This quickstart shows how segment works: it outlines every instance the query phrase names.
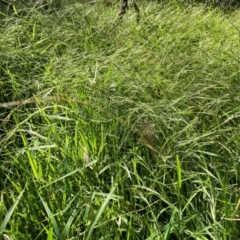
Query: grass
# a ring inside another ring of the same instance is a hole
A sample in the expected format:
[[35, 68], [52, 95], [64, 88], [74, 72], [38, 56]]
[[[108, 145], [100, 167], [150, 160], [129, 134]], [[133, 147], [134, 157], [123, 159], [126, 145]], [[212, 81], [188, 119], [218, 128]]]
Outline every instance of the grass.
[[217, 9], [207, 9], [200, 5], [186, 7], [173, 2], [168, 4], [144, 3], [139, 4], [142, 14], [140, 24], [136, 24], [134, 11], [130, 11], [121, 22], [117, 21], [118, 7], [107, 7], [102, 4], [72, 4], [50, 11], [15, 8], [14, 12], [1, 10], [0, 65], [0, 127], [0, 195], [0, 239], [85, 239], [121, 239], [176, 240], [194, 239], [231, 240], [240, 238], [239, 216], [240, 212], [240, 143], [239, 130], [240, 116], [239, 77], [240, 73], [239, 56], [240, 50], [239, 11], [224, 13]]

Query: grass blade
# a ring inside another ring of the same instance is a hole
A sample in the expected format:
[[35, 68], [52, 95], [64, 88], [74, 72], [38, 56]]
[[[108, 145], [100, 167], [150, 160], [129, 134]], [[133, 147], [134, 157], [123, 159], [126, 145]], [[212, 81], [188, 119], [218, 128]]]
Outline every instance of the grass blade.
[[181, 169], [179, 157], [180, 156], [176, 155], [176, 166], [177, 174], [178, 184], [178, 188], [179, 194], [182, 186], [182, 178]]
[[89, 228], [87, 233], [87, 237], [83, 239], [88, 240], [89, 240], [94, 229], [94, 228], [102, 214], [108, 203], [112, 196], [114, 191], [115, 191], [116, 187], [116, 186], [112, 188], [112, 189], [105, 200], [102, 204], [100, 208], [92, 222]]
[[47, 202], [45, 202], [41, 196], [40, 197], [40, 193], [39, 196], [43, 204], [45, 210], [48, 216], [52, 223], [55, 233], [57, 237], [57, 239], [61, 239], [61, 235], [60, 230], [58, 226], [57, 222], [54, 217], [54, 216], [51, 211], [49, 207], [48, 206]]
[[0, 233], [2, 233], [6, 227], [13, 213], [21, 198], [25, 190], [25, 186], [24, 188], [21, 192], [17, 198], [17, 199], [11, 207], [7, 213], [3, 221], [0, 226]]

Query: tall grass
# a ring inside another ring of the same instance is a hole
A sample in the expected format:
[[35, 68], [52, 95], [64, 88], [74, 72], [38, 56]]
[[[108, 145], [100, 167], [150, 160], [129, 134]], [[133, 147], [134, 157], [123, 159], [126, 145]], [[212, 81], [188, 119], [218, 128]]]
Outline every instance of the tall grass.
[[239, 125], [240, 121], [239, 74], [239, 11], [225, 14], [217, 10], [209, 10], [200, 6], [185, 8], [173, 2], [168, 4], [142, 3], [142, 16], [140, 24], [136, 24], [134, 14], [128, 13], [121, 22], [117, 20], [118, 8], [109, 8], [101, 4], [71, 4], [55, 11], [43, 12], [33, 8], [28, 11], [17, 9], [2, 18], [0, 45], [0, 70], [1, 74], [0, 91], [1, 130], [0, 149], [1, 164], [0, 171], [1, 182], [0, 227], [2, 239], [144, 239], [175, 240], [196, 239], [231, 240], [240, 238], [239, 216], [240, 208], [240, 150]]

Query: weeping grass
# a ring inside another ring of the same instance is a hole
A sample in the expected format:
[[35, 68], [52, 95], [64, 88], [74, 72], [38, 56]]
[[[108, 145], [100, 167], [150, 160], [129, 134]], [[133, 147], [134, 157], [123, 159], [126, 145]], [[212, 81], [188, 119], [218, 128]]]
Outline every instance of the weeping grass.
[[240, 238], [240, 150], [239, 125], [240, 121], [239, 72], [239, 10], [225, 14], [218, 9], [208, 9], [200, 5], [186, 8], [174, 2], [166, 4], [141, 3], [141, 22], [137, 25], [134, 11], [130, 10], [121, 22], [117, 18], [118, 6], [105, 7], [102, 3], [90, 4], [69, 4], [62, 8], [44, 12], [38, 9], [17, 9], [7, 13], [1, 10], [0, 65], [0, 162], [0, 238], [5, 239], [86, 239], [142, 239], [177, 240], [194, 239], [231, 240]]

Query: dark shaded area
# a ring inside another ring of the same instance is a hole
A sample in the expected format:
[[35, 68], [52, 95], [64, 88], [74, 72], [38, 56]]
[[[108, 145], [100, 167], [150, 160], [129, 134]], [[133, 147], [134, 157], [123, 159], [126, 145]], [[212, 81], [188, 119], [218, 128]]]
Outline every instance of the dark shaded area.
[[[119, 18], [122, 18], [125, 14], [127, 11], [129, 7], [129, 5], [128, 0], [121, 0], [121, 9], [119, 14]], [[135, 1], [133, 1], [133, 6], [137, 14], [137, 22], [141, 21], [140, 20], [140, 11]]]
[[238, 6], [239, 8], [240, 2], [239, 0], [220, 0], [216, 2], [215, 5], [216, 6], [224, 5], [233, 6]]

